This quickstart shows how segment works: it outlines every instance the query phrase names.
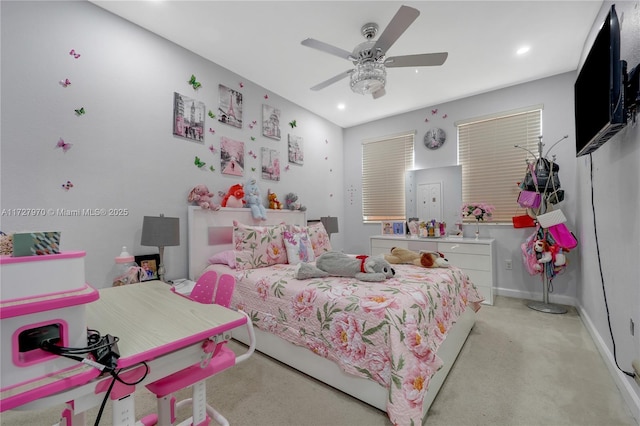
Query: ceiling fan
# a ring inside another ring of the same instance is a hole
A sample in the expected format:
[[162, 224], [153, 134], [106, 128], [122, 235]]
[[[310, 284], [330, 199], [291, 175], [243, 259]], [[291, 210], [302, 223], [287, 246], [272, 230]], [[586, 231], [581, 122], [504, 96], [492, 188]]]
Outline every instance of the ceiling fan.
[[379, 28], [376, 23], [367, 23], [361, 29], [361, 33], [368, 40], [354, 47], [353, 53], [311, 38], [304, 39], [301, 44], [348, 60], [353, 62], [355, 68], [345, 71], [311, 88], [311, 90], [317, 91], [350, 76], [350, 86], [353, 91], [360, 94], [372, 94], [373, 98], [377, 99], [385, 94], [386, 74], [386, 68], [401, 67], [440, 66], [445, 62], [448, 56], [447, 52], [420, 54], [390, 57], [386, 56], [388, 50], [417, 18], [420, 13], [417, 9], [402, 5], [377, 40], [373, 40]]

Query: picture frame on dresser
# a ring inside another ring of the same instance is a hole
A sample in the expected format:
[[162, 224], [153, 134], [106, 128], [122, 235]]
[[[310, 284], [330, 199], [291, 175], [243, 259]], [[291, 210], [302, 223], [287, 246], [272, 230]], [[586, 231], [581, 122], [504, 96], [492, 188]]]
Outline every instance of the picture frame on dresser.
[[381, 225], [382, 227], [382, 235], [406, 235], [406, 221], [383, 221]]

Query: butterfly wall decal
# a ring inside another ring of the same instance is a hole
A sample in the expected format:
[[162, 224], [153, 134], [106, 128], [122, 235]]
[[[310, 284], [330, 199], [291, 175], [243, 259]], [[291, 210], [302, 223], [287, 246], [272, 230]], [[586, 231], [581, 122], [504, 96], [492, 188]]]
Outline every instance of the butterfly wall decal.
[[200, 82], [197, 81], [195, 75], [192, 74], [190, 79], [188, 82], [193, 88], [194, 90], [199, 88], [202, 86]]
[[85, 111], [84, 107], [80, 107], [82, 108], [76, 109], [74, 110], [77, 115], [79, 116], [84, 115], [86, 111]]
[[249, 138], [253, 141], [257, 140], [256, 139], [256, 138], [252, 136]]
[[239, 87], [241, 88], [245, 87], [244, 86], [243, 82], [239, 82]]
[[71, 182], [72, 181], [67, 181], [66, 183], [62, 184], [62, 188], [67, 191], [74, 186]]
[[269, 99], [269, 98], [268, 94], [265, 94], [264, 97], [265, 101], [267, 99]]
[[438, 109], [432, 109], [431, 111], [432, 115], [436, 115], [438, 113]]
[[216, 169], [212, 166], [210, 166], [209, 169], [211, 172], [214, 172], [215, 170]]
[[71, 52], [70, 50], [69, 55], [73, 56], [76, 59], [78, 59], [81, 55], [78, 53], [73, 49], [71, 49]]
[[255, 169], [257, 168], [253, 167], [250, 169], [254, 172], [257, 170]]
[[289, 171], [290, 167], [288, 164], [285, 168], [285, 171]]
[[209, 132], [212, 134], [215, 134], [215, 130], [213, 128], [209, 128]]
[[210, 149], [211, 153], [215, 154], [217, 151], [217, 149], [215, 148], [213, 144], [209, 146], [209, 151]]
[[68, 143], [67, 143], [62, 139], [64, 138], [60, 138], [56, 145], [56, 148], [61, 148], [65, 154], [68, 150], [70, 150], [72, 146], [72, 144]]
[[208, 116], [211, 118], [215, 118], [215, 114], [210, 110], [208, 112]]
[[69, 79], [68, 78], [63, 80], [62, 81], [61, 79], [59, 83], [64, 87], [66, 88], [67, 86], [71, 85], [71, 83]]
[[289, 122], [289, 124], [291, 127], [292, 128], [293, 128], [297, 127], [297, 123], [296, 120], [291, 120], [293, 121]]
[[194, 164], [199, 168], [205, 167], [206, 163], [202, 161], [201, 160], [198, 156], [195, 156]]
[[441, 117], [444, 119], [445, 119], [449, 116], [446, 114], [445, 114]]
[[251, 149], [248, 153], [248, 155], [254, 158], [255, 160], [257, 157], [257, 156]]

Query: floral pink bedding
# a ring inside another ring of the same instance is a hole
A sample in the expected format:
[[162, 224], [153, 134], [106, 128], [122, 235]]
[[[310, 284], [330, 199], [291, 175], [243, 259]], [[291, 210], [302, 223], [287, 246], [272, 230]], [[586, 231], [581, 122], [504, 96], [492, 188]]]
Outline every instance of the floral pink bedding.
[[333, 278], [298, 280], [293, 277], [296, 265], [278, 264], [265, 268], [235, 271], [237, 282], [232, 305], [247, 312], [251, 317], [255, 326], [313, 351], [317, 354], [336, 362], [345, 372], [373, 380], [389, 389], [387, 412], [390, 419], [396, 425], [421, 425], [423, 399], [431, 378], [443, 364], [436, 354], [449, 329], [470, 303], [477, 312], [483, 299], [465, 273], [456, 267], [427, 269], [411, 265], [394, 265], [396, 276], [381, 283], [369, 283], [350, 278]]

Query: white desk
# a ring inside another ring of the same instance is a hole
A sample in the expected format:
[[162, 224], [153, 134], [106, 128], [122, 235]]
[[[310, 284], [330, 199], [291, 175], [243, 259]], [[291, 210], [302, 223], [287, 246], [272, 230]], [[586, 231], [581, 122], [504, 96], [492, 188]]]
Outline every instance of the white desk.
[[[140, 363], [145, 362], [150, 367], [147, 375], [137, 386], [128, 386], [117, 383], [110, 396], [114, 404], [118, 405], [118, 415], [114, 412], [114, 425], [135, 425], [133, 394], [136, 388], [156, 381], [200, 362], [205, 355], [202, 348], [203, 342], [216, 336], [224, 340], [229, 340], [231, 330], [247, 324], [247, 317], [242, 314], [215, 304], [199, 304], [172, 292], [167, 284], [157, 281], [151, 281], [138, 284], [101, 289], [99, 299], [87, 306], [87, 327], [98, 331], [103, 335], [110, 334], [119, 338], [118, 347], [120, 354], [117, 367], [127, 382], [133, 382], [142, 377], [147, 369]], [[77, 384], [57, 393], [29, 401], [16, 408], [21, 410], [40, 409], [73, 401], [63, 413], [69, 424], [84, 424], [84, 411], [101, 403], [112, 380], [112, 376], [104, 375], [99, 377], [89, 377], [85, 383]], [[3, 399], [16, 396], [25, 399], [25, 395], [37, 395], [38, 389], [27, 389], [12, 389], [12, 395], [3, 395]], [[82, 363], [77, 374], [87, 376], [87, 371], [96, 370]], [[40, 383], [45, 387], [55, 381], [59, 381], [60, 377], [48, 377], [49, 383]]]

